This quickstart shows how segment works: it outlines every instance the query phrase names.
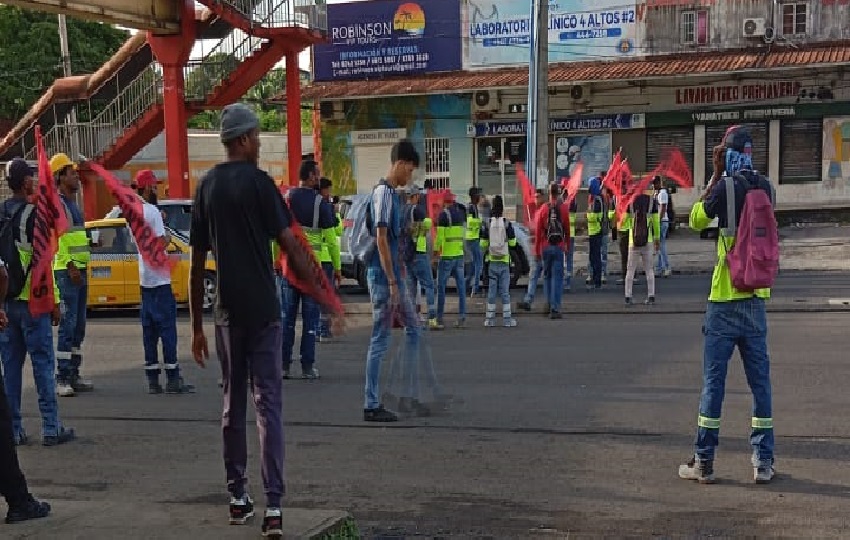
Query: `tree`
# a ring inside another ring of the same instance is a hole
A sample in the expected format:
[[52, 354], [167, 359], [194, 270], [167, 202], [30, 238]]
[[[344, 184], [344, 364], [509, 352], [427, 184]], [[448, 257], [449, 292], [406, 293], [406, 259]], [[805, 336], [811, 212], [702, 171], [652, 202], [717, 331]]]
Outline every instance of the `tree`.
[[[43, 13], [0, 4], [0, 118], [16, 120], [25, 114], [55, 80], [63, 76], [58, 30], [58, 19], [55, 14]], [[74, 74], [92, 73], [102, 66], [120, 47], [129, 38], [129, 33], [107, 24], [68, 18], [67, 22], [72, 70]]]
[[[252, 107], [257, 114], [260, 121], [260, 129], [264, 132], [283, 132], [286, 128], [286, 107], [271, 103], [272, 98], [278, 95], [285, 87], [286, 76], [284, 68], [273, 68], [247, 92], [242, 101]], [[194, 98], [204, 96], [229, 73], [234, 69], [233, 58], [225, 54], [213, 54], [192, 70], [186, 78], [186, 96]], [[213, 130], [220, 128], [220, 111], [202, 111], [189, 120], [189, 128]], [[312, 133], [312, 110], [301, 110], [301, 129], [303, 133]]]

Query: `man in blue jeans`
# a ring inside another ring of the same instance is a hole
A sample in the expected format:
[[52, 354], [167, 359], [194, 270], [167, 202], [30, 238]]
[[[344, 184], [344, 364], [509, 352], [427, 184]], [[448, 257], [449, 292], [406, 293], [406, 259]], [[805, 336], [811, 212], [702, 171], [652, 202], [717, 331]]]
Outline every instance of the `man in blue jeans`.
[[81, 346], [85, 336], [87, 299], [87, 267], [90, 257], [90, 248], [82, 213], [75, 200], [81, 185], [76, 164], [66, 154], [60, 153], [53, 156], [48, 164], [56, 183], [68, 222], [69, 228], [59, 239], [57, 252], [54, 261], [54, 277], [61, 294], [61, 307], [62, 319], [59, 326], [56, 353], [58, 367], [57, 376], [57, 395], [66, 397], [93, 390], [93, 383], [80, 377], [80, 369], [82, 358]]
[[[391, 150], [391, 166], [386, 178], [381, 180], [372, 192], [367, 211], [371, 213], [371, 232], [376, 238], [376, 248], [367, 258], [367, 280], [372, 307], [373, 327], [367, 354], [364, 413], [364, 422], [395, 422], [399, 417], [380, 402], [379, 381], [381, 366], [387, 354], [394, 318], [399, 317], [405, 329], [406, 349], [408, 355], [419, 355], [420, 326], [407, 288], [403, 286], [403, 279], [399, 248], [402, 231], [402, 216], [403, 206], [397, 190], [409, 184], [414, 170], [419, 167], [419, 155], [410, 141], [403, 140], [396, 143]], [[410, 366], [418, 365], [416, 359], [412, 358], [405, 363]]]
[[655, 176], [653, 180], [655, 206], [658, 210], [660, 230], [660, 245], [655, 273], [664, 277], [669, 277], [671, 274], [671, 268], [666, 245], [670, 224], [668, 212], [669, 200], [668, 190], [663, 187], [661, 176]]
[[430, 256], [428, 249], [428, 239], [432, 226], [432, 220], [427, 216], [425, 207], [420, 204], [421, 193], [418, 187], [412, 185], [408, 190], [408, 204], [404, 209], [405, 214], [403, 218], [406, 232], [412, 236], [412, 260], [405, 264], [408, 276], [409, 292], [411, 299], [416, 299], [417, 288], [421, 287], [424, 291], [427, 304], [428, 315], [428, 324], [431, 329], [436, 329], [438, 324], [435, 300], [435, 288]]
[[444, 325], [444, 314], [447, 284], [450, 277], [454, 279], [458, 292], [459, 301], [458, 316], [455, 326], [460, 329], [465, 325], [466, 311], [465, 273], [464, 264], [464, 228], [466, 221], [465, 208], [455, 203], [455, 196], [451, 193], [446, 193], [444, 203], [444, 208], [438, 217], [436, 239], [434, 246], [435, 257], [439, 257], [437, 276], [437, 310], [438, 328], [442, 329]]
[[535, 241], [534, 248], [537, 259], [543, 261], [543, 268], [545, 287], [549, 294], [549, 319], [558, 319], [562, 318], [560, 309], [562, 300], [565, 258], [565, 252], [572, 240], [569, 235], [570, 229], [570, 218], [568, 206], [560, 198], [560, 185], [551, 184], [549, 202], [538, 209], [535, 221]]
[[[336, 247], [336, 220], [331, 202], [323, 199], [319, 191], [320, 174], [318, 164], [312, 160], [304, 160], [299, 171], [300, 186], [287, 192], [286, 199], [293, 216], [301, 226], [317, 260], [321, 261], [323, 248], [332, 244]], [[316, 339], [320, 321], [321, 309], [315, 300], [287, 282], [286, 278], [281, 278], [283, 341], [283, 379], [291, 378], [291, 367], [295, 338], [295, 328], [299, 305], [301, 306], [302, 322], [302, 330], [300, 348], [300, 359], [302, 374], [302, 379], [315, 380], [319, 378], [319, 372], [315, 366], [316, 358]]]
[[[533, 267], [529, 277], [529, 281], [525, 297], [522, 302], [518, 303], [518, 308], [526, 311], [530, 311], [535, 297], [538, 284], [543, 275], [543, 259], [535, 257], [533, 261]], [[535, 230], [534, 220], [536, 219], [538, 209], [546, 204], [546, 195], [543, 189], [537, 189], [535, 193], [535, 205], [529, 205], [529, 225], [531, 230]], [[549, 314], [548, 301], [549, 295], [546, 286], [546, 281], [543, 279], [543, 296], [547, 304], [545, 312]]]
[[[733, 285], [725, 254], [734, 246], [736, 228], [742, 213], [747, 189], [761, 189], [769, 193], [775, 205], [774, 191], [768, 179], [752, 170], [752, 140], [748, 131], [739, 125], [728, 129], [723, 141], [713, 149], [714, 175], [706, 190], [690, 211], [690, 227], [698, 231], [706, 229], [714, 218], [718, 219], [720, 230], [717, 246], [717, 257], [703, 329], [704, 336], [703, 385], [700, 401], [695, 453], [688, 462], [679, 467], [680, 478], [707, 484], [714, 482], [714, 466], [715, 450], [719, 443], [719, 432], [728, 364], [737, 346], [741, 356], [747, 381], [753, 396], [752, 428], [751, 435], [753, 477], [756, 483], [769, 483], [774, 475], [774, 439], [769, 357], [767, 347], [767, 322], [765, 302], [770, 296], [770, 289], [758, 289], [754, 291], [738, 291]], [[728, 175], [734, 177], [733, 201], [729, 200], [725, 179]]]
[[[42, 419], [42, 445], [53, 446], [71, 441], [76, 437], [73, 429], [63, 427], [59, 418], [55, 374], [55, 360], [51, 324], [56, 327], [60, 320], [60, 293], [54, 281], [54, 297], [56, 304], [52, 313], [32, 317], [29, 307], [31, 273], [17, 297], [7, 299], [6, 306], [8, 326], [2, 336], [5, 341], [2, 348], [2, 359], [6, 393], [11, 411], [15, 445], [26, 445], [29, 439], [23, 428], [21, 414], [22, 381], [23, 367], [28, 353], [32, 364], [33, 376], [38, 396], [38, 403]], [[26, 201], [34, 192], [33, 171], [23, 159], [16, 158], [7, 167], [7, 182], [14, 195], [3, 203], [0, 218], [11, 220], [11, 225], [17, 231], [15, 235], [20, 263], [23, 269], [28, 268], [32, 258], [35, 221], [35, 206]]]
[[479, 204], [482, 199], [482, 190], [477, 187], [471, 187], [469, 191], [470, 202], [466, 208], [466, 218], [465, 247], [471, 256], [472, 262], [470, 276], [466, 276], [468, 289], [471, 297], [476, 295], [479, 289], [484, 265], [484, 258], [480, 243], [480, 232], [482, 223], [482, 219], [479, 210]]

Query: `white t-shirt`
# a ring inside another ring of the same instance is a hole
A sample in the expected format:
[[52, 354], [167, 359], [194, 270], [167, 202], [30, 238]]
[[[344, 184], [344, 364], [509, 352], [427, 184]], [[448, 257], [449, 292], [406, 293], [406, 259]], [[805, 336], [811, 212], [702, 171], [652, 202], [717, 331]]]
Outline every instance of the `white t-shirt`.
[[[171, 278], [170, 274], [167, 270], [161, 271], [150, 268], [145, 263], [141, 255], [139, 255], [139, 277], [141, 287], [150, 288], [171, 284]], [[143, 208], [144, 219], [153, 230], [155, 237], [162, 237], [166, 235], [166, 231], [160, 210], [156, 207], [148, 203], [144, 203]]]
[[[669, 197], [666, 189], [662, 188], [658, 193], [656, 197], [659, 212], [661, 212], [661, 206], [669, 204]], [[664, 222], [669, 221], [668, 215], [666, 211], [661, 215], [661, 221]]]

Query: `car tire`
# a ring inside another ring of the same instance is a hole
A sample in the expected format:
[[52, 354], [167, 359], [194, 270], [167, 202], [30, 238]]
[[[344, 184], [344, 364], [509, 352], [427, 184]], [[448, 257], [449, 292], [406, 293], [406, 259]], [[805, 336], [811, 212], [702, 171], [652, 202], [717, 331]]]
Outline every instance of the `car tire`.
[[203, 309], [206, 313], [212, 311], [216, 301], [217, 289], [217, 281], [216, 274], [211, 271], [205, 271], [203, 277]]

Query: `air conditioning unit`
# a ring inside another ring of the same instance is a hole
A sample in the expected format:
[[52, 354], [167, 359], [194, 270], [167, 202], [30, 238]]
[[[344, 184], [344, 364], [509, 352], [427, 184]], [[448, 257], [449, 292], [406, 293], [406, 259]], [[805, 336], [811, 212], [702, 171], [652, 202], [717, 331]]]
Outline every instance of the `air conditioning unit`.
[[591, 89], [590, 85], [574, 85], [570, 87], [570, 96], [573, 101], [578, 102], [587, 101], [591, 96]]
[[763, 18], [748, 18], [743, 20], [743, 37], [764, 37], [766, 29], [766, 20]]
[[500, 96], [498, 91], [485, 90], [475, 92], [473, 98], [473, 112], [481, 112], [494, 113], [499, 111], [501, 106]]
[[767, 26], [764, 30], [763, 39], [766, 44], [771, 44], [775, 41], [776, 37], [775, 29], [771, 26]]

